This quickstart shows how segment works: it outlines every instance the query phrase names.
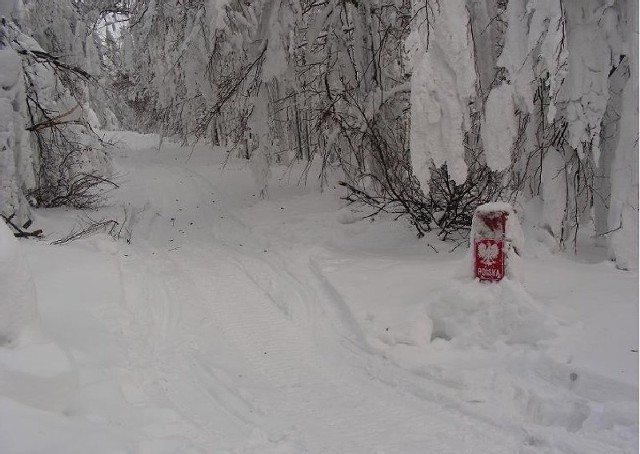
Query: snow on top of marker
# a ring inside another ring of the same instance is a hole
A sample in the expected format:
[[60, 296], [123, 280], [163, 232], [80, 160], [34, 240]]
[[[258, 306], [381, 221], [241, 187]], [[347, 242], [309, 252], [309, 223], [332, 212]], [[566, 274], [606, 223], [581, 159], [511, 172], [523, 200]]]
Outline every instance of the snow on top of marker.
[[508, 202], [500, 201], [494, 201], [496, 202], [491, 202], [483, 204], [477, 207], [476, 210], [477, 213], [483, 213], [504, 212], [510, 214], [514, 213], [513, 207]]

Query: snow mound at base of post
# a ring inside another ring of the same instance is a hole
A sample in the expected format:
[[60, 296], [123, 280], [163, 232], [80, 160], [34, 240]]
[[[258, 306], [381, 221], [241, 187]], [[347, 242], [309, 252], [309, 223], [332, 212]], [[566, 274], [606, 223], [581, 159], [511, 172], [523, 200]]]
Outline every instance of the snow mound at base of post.
[[553, 337], [555, 323], [544, 314], [533, 299], [518, 282], [508, 279], [504, 279], [498, 283], [482, 283], [476, 280], [457, 280], [444, 289], [431, 301], [426, 304], [426, 311], [433, 324], [432, 339], [444, 339], [459, 347], [476, 346], [487, 347], [498, 342], [509, 344], [525, 344], [534, 345], [543, 340]]
[[539, 342], [554, 338], [557, 330], [557, 324], [529, 294], [518, 281], [506, 278], [496, 283], [482, 283], [476, 279], [462, 278], [454, 278], [433, 292], [426, 301], [409, 305], [402, 310], [390, 310], [371, 316], [365, 325], [370, 333], [372, 342], [385, 350], [402, 346], [407, 347], [428, 348], [433, 342], [444, 342], [454, 349], [478, 348], [489, 349], [498, 344], [538, 346]]
[[0, 300], [0, 347], [16, 345], [26, 330], [35, 326], [38, 320], [36, 292], [31, 273], [25, 258], [21, 252], [19, 243], [5, 223], [0, 221], [0, 287], [1, 291]]

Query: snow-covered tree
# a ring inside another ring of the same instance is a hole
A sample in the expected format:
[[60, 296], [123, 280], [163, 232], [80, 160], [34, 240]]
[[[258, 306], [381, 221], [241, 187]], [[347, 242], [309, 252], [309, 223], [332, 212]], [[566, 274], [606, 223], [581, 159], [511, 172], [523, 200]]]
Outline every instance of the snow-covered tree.
[[96, 111], [104, 118], [105, 106], [93, 101], [99, 99], [90, 94], [100, 92], [92, 89], [102, 74], [102, 67], [97, 49], [98, 44], [76, 6], [88, 5], [89, 1], [78, 3], [41, 0], [30, 2], [16, 0], [2, 3], [3, 19], [1, 37], [2, 64], [0, 70], [3, 79], [2, 90], [2, 152], [0, 170], [3, 176], [0, 194], [0, 210], [5, 217], [17, 216], [13, 221], [21, 225], [29, 216], [28, 204], [43, 206], [71, 205], [86, 206], [96, 201], [95, 187], [110, 173], [109, 161], [92, 128], [102, 123]]
[[[412, 81], [412, 154], [415, 171], [425, 190], [429, 187], [431, 166], [446, 163], [452, 178], [458, 185], [466, 179], [470, 147], [469, 133], [475, 134], [474, 112], [481, 112], [480, 139], [481, 160], [493, 171], [501, 173], [504, 185], [512, 194], [512, 200], [525, 205], [531, 198], [542, 201], [541, 225], [551, 231], [561, 246], [576, 245], [578, 228], [594, 222], [598, 237], [609, 236], [612, 256], [620, 267], [637, 266], [637, 254], [628, 254], [629, 249], [636, 252], [638, 179], [637, 82], [637, 3], [629, 1], [578, 0], [511, 0], [504, 2], [466, 0], [434, 3], [423, 11], [425, 21], [418, 21], [411, 43], [418, 51]], [[418, 13], [424, 2], [416, 2], [414, 7]]]
[[[367, 203], [377, 210], [409, 215], [419, 232], [438, 225], [444, 236], [470, 224], [470, 213], [477, 204], [501, 198], [523, 207], [533, 201], [541, 206], [539, 224], [554, 236], [562, 248], [576, 247], [579, 229], [593, 224], [597, 240], [607, 240], [620, 267], [635, 266], [619, 246], [637, 233], [637, 148], [637, 107], [633, 107], [637, 60], [637, 5], [627, 0], [396, 0], [390, 1], [314, 0], [131, 0], [125, 1], [81, 0], [65, 3], [41, 0], [22, 10], [20, 22], [29, 23], [29, 13], [45, 7], [71, 26], [63, 30], [35, 15], [36, 37], [46, 52], [72, 54], [75, 67], [102, 68], [101, 78], [111, 77], [127, 107], [114, 107], [121, 120], [139, 129], [235, 147], [237, 155], [250, 160], [259, 188], [265, 192], [272, 163], [289, 163], [292, 159], [321, 160], [323, 176], [330, 169], [340, 171], [352, 199]], [[86, 114], [104, 124], [110, 116], [103, 94], [63, 80]]]
[[25, 197], [25, 193], [35, 188], [34, 154], [25, 129], [26, 121], [26, 102], [23, 75], [22, 61], [19, 55], [10, 47], [11, 33], [8, 22], [3, 18], [0, 24], [0, 176], [0, 208], [5, 216], [15, 214], [20, 222], [24, 222], [28, 216], [28, 204]]

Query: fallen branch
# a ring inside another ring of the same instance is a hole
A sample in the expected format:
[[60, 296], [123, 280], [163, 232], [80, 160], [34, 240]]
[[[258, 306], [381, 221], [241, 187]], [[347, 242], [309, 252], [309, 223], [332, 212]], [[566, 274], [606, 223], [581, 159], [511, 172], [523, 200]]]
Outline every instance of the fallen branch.
[[62, 70], [88, 81], [96, 81], [96, 78], [84, 70], [76, 66], [63, 62], [60, 57], [48, 53], [43, 51], [26, 49], [21, 46], [20, 43], [16, 43], [22, 48], [17, 49], [16, 52], [21, 55], [32, 57], [37, 63], [48, 64], [55, 70]]
[[13, 230], [13, 233], [16, 238], [26, 238], [30, 237], [41, 238], [43, 233], [43, 232], [40, 228], [30, 232], [25, 230], [32, 224], [32, 220], [28, 220], [21, 228], [11, 221], [15, 217], [15, 213], [7, 217], [4, 215], [0, 215], [8, 226]]
[[26, 128], [27, 131], [32, 132], [37, 131], [43, 129], [50, 128], [54, 127], [58, 125], [72, 123], [78, 121], [74, 120], [61, 120], [70, 115], [77, 110], [80, 105], [78, 104], [73, 108], [65, 113], [59, 115], [50, 119], [45, 120], [38, 123], [30, 126]]
[[80, 218], [77, 226], [73, 228], [71, 232], [64, 237], [52, 242], [51, 245], [62, 245], [84, 238], [91, 236], [97, 233], [105, 233], [110, 236], [115, 240], [125, 239], [127, 243], [130, 243], [132, 235], [131, 231], [127, 225], [130, 224], [129, 213], [123, 206], [124, 216], [122, 220], [108, 219], [104, 218], [99, 220], [95, 220], [85, 213], [83, 213], [84, 219]]

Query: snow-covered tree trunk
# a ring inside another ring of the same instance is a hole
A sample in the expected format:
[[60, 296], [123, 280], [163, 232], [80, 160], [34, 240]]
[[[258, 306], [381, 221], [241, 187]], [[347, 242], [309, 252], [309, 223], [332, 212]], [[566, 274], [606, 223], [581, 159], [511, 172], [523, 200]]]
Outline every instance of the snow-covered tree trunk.
[[16, 215], [16, 223], [21, 224], [28, 220], [29, 208], [25, 194], [34, 188], [35, 184], [33, 153], [25, 127], [26, 121], [24, 117], [25, 106], [24, 77], [21, 57], [9, 46], [11, 32], [6, 23], [0, 24], [0, 213], [6, 217]]
[[624, 58], [618, 66], [614, 69], [609, 77], [609, 101], [603, 119], [600, 137], [600, 156], [595, 169], [593, 210], [595, 234], [599, 244], [604, 245], [610, 230], [609, 221], [609, 208], [611, 200], [611, 175], [612, 165], [620, 139], [620, 119], [622, 111], [624, 89], [629, 78], [629, 58]]
[[619, 136], [611, 169], [611, 197], [609, 215], [609, 227], [612, 232], [610, 238], [610, 249], [617, 266], [623, 269], [638, 269], [638, 199], [639, 195], [638, 176], [638, 126], [639, 122], [638, 105], [639, 94], [638, 87], [638, 38], [639, 34], [638, 19], [638, 2], [631, 0], [627, 4], [628, 8], [625, 12], [626, 23], [623, 27], [626, 51], [629, 59], [630, 76], [622, 92], [622, 109], [620, 113]]
[[473, 42], [465, 0], [453, 0], [434, 4], [417, 1], [413, 2], [414, 12], [417, 16], [416, 27], [409, 41], [413, 69], [411, 83], [411, 151], [413, 170], [424, 189], [429, 189], [430, 169], [433, 164], [437, 167], [447, 164], [452, 179], [459, 184], [463, 184], [467, 176], [467, 166], [465, 162], [464, 133], [471, 126], [469, 105], [477, 93], [476, 86], [477, 81]]

